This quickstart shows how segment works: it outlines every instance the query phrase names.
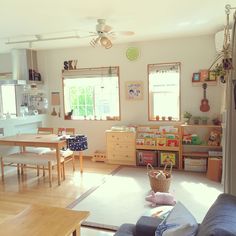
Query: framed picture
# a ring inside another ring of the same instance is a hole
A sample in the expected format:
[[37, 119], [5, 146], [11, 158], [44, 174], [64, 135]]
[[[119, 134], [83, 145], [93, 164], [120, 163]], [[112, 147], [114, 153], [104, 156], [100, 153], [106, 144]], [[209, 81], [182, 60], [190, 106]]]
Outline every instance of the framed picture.
[[200, 82], [200, 73], [193, 73], [192, 80], [192, 82]]
[[139, 100], [143, 99], [143, 82], [141, 81], [128, 81], [125, 83], [126, 99], [131, 100]]
[[217, 76], [215, 72], [215, 71], [209, 71], [209, 81], [216, 81], [217, 80]]
[[200, 70], [200, 81], [203, 82], [210, 80], [209, 79], [209, 71], [206, 69], [202, 70]]

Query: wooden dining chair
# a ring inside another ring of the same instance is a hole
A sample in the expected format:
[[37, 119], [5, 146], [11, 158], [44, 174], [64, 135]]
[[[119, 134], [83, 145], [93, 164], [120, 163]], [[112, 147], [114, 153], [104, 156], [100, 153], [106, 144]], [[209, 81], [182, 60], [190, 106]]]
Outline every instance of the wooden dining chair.
[[62, 134], [63, 131], [65, 131], [67, 135], [74, 135], [75, 133], [75, 128], [58, 128], [58, 132], [57, 133], [58, 135]]
[[[74, 152], [72, 150], [68, 149], [64, 150], [61, 150], [61, 154], [64, 159], [64, 161], [65, 163], [71, 161], [72, 161], [73, 171], [75, 171], [75, 163]], [[64, 131], [66, 132], [66, 135], [75, 135], [75, 128], [58, 128], [58, 134], [61, 134], [63, 130]]]
[[[68, 149], [64, 149], [60, 150], [60, 154], [62, 158], [63, 158], [65, 163], [70, 162], [68, 161], [72, 161], [73, 172], [74, 170], [75, 172], [75, 163], [74, 152], [71, 150], [67, 148]], [[75, 128], [58, 128], [58, 135], [61, 135], [62, 131], [65, 131], [66, 133], [66, 135], [74, 135], [75, 133]], [[56, 156], [56, 150], [52, 150], [48, 151], [41, 154], [51, 155], [49, 154], [54, 155]]]
[[40, 134], [53, 134], [54, 129], [50, 127], [38, 127], [37, 133]]

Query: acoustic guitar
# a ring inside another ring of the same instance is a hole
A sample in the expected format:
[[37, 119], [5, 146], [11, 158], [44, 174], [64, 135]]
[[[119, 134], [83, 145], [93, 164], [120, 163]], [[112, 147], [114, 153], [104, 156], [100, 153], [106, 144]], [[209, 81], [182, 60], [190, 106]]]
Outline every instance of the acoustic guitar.
[[204, 112], [208, 112], [210, 109], [210, 107], [208, 103], [209, 103], [207, 99], [206, 98], [206, 92], [207, 84], [205, 83], [203, 83], [202, 88], [203, 86], [204, 94], [203, 92], [204, 98], [201, 100], [200, 111]]

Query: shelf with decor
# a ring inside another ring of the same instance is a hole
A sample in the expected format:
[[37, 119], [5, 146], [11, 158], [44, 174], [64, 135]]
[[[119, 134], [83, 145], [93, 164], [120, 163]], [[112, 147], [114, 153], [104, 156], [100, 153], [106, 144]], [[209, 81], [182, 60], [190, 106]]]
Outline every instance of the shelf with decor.
[[217, 144], [217, 146], [205, 145], [192, 145], [188, 144], [184, 145], [184, 144], [181, 146], [186, 147], [197, 148], [201, 148], [216, 149], [222, 149], [222, 146], [218, 146]]
[[222, 152], [221, 139], [222, 129], [220, 125], [207, 124], [205, 125], [183, 124], [181, 125], [182, 143], [182, 164], [181, 162], [183, 168], [189, 170], [193, 167], [193, 170], [196, 171], [207, 172], [207, 160], [209, 157], [222, 156]]
[[183, 151], [182, 156], [200, 157], [208, 157], [209, 156], [208, 152], [184, 152]]
[[182, 149], [181, 140], [181, 129], [179, 125], [161, 125], [157, 126], [139, 125], [136, 130], [136, 145], [137, 165], [145, 165], [149, 163], [153, 164], [159, 167], [164, 165], [164, 162], [171, 161], [174, 167], [180, 168], [179, 162], [180, 164], [182, 158], [181, 147]]

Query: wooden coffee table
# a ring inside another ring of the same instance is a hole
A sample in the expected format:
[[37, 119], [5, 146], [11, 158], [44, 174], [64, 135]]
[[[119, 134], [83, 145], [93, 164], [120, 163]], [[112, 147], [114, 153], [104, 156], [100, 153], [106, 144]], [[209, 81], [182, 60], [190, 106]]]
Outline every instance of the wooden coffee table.
[[74, 236], [80, 236], [80, 226], [82, 221], [88, 217], [89, 213], [88, 211], [76, 211], [62, 208], [54, 207], [39, 205], [31, 205], [23, 211], [14, 217], [5, 221], [0, 224], [0, 235], [9, 236], [15, 235], [20, 236], [68, 236], [72, 234]]

